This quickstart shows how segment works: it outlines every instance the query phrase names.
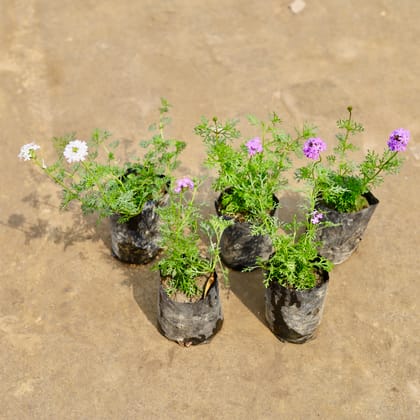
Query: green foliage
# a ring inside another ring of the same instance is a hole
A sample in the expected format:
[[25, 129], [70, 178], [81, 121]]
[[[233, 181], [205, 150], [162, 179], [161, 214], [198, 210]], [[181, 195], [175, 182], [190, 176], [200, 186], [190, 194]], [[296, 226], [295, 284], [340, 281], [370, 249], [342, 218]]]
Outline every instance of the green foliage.
[[326, 156], [326, 163], [322, 164], [322, 157], [318, 160], [296, 170], [295, 175], [297, 179], [305, 181], [313, 187], [314, 194], [332, 208], [340, 212], [352, 212], [360, 210], [368, 205], [367, 200], [362, 196], [384, 181], [383, 174], [393, 174], [398, 173], [403, 161], [397, 154], [386, 148], [381, 156], [377, 152], [369, 150], [363, 160], [358, 164], [348, 156], [349, 152], [357, 151], [359, 147], [350, 141], [350, 137], [364, 131], [363, 125], [352, 120], [352, 108], [348, 107], [348, 118], [337, 120], [337, 128], [343, 131], [336, 135], [337, 143], [333, 150], [333, 154]]
[[[306, 220], [302, 222], [297, 222], [296, 215], [291, 223], [280, 223], [277, 218], [269, 216], [267, 217], [264, 230], [259, 230], [259, 234], [268, 234], [272, 240], [273, 248], [273, 252], [269, 260], [258, 259], [257, 266], [264, 270], [264, 284], [267, 288], [271, 282], [277, 282], [283, 286], [299, 290], [308, 289], [315, 287], [318, 279], [317, 274], [324, 270], [328, 272], [332, 270], [332, 264], [326, 259], [318, 255], [318, 249], [320, 244], [316, 239], [316, 229], [318, 225], [315, 225], [310, 222], [311, 212], [308, 212]], [[246, 270], [251, 270], [256, 267], [251, 267]]]
[[237, 120], [229, 120], [223, 123], [215, 117], [210, 121], [202, 117], [201, 124], [195, 127], [195, 131], [202, 139], [207, 148], [206, 166], [217, 169], [217, 176], [213, 184], [213, 190], [222, 193], [222, 209], [223, 214], [253, 222], [259, 221], [269, 212], [274, 209], [276, 204], [273, 200], [273, 195], [283, 188], [287, 182], [283, 174], [291, 165], [290, 154], [299, 150], [301, 141], [313, 135], [313, 127], [306, 125], [300, 133], [294, 138], [280, 129], [281, 120], [274, 112], [268, 122], [262, 121], [253, 116], [248, 117], [249, 124], [260, 127], [262, 151], [250, 154], [245, 142], [234, 148], [234, 140], [240, 138], [241, 134], [237, 128]]
[[320, 192], [319, 196], [322, 196], [322, 200], [329, 206], [341, 212], [351, 212], [356, 209], [359, 210], [364, 207], [368, 206], [367, 200], [363, 198], [362, 194], [366, 192], [362, 179], [352, 176], [340, 175], [332, 171], [320, 170], [318, 174], [317, 184], [316, 189]]
[[141, 212], [145, 203], [151, 200], [158, 202], [166, 191], [169, 178], [171, 173], [179, 163], [178, 158], [185, 146], [185, 141], [164, 138], [164, 128], [169, 122], [168, 114], [170, 106], [166, 100], [162, 98], [161, 103], [159, 120], [155, 127], [158, 132], [149, 140], [140, 142], [140, 146], [143, 150], [142, 157], [136, 157], [132, 161], [119, 164], [116, 158], [116, 151], [119, 145], [119, 141], [111, 140], [111, 134], [104, 130], [94, 130], [88, 143], [88, 155], [86, 159], [69, 165], [64, 158], [63, 153], [64, 149], [69, 142], [75, 139], [75, 133], [53, 138], [53, 143], [58, 155], [57, 161], [47, 167], [35, 153], [33, 160], [49, 177], [63, 188], [62, 206], [66, 208], [72, 201], [80, 201], [83, 213], [97, 213], [100, 218], [118, 213], [120, 222], [124, 222], [137, 215]]
[[[195, 202], [197, 190], [197, 180], [195, 180], [195, 186], [192, 192], [184, 187], [179, 193], [175, 192], [172, 185], [170, 192], [170, 199], [168, 204], [157, 209], [161, 220], [160, 228], [161, 238], [161, 245], [164, 250], [159, 262], [154, 265], [154, 269], [159, 270], [162, 277], [169, 277], [167, 293], [170, 295], [175, 292], [183, 292], [188, 298], [200, 295], [202, 291], [197, 284], [197, 279], [202, 276], [207, 276], [213, 273], [218, 266], [225, 278], [227, 273], [220, 261], [219, 252], [219, 245], [222, 232], [231, 222], [224, 220], [213, 215], [208, 220], [204, 220], [199, 207]], [[207, 247], [203, 246], [202, 234], [204, 234], [208, 243]]]

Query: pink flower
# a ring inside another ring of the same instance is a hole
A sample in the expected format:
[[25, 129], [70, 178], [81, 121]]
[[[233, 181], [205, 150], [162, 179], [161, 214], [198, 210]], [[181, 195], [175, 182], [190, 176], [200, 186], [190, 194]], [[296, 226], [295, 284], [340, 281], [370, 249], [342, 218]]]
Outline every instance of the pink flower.
[[249, 156], [253, 156], [257, 153], [261, 153], [263, 150], [262, 144], [260, 139], [259, 137], [255, 137], [246, 143], [246, 148], [247, 146]]
[[314, 210], [311, 215], [311, 223], [314, 224], [314, 225], [319, 223], [323, 218], [324, 217], [322, 213], [316, 210]]
[[176, 182], [176, 186], [174, 189], [174, 190], [176, 193], [180, 193], [183, 189], [188, 188], [191, 190], [195, 189], [194, 188], [194, 183], [190, 178], [186, 177], [179, 179]]
[[314, 159], [312, 160], [317, 160], [319, 157], [320, 152], [325, 151], [327, 146], [325, 142], [320, 138], [309, 138], [305, 143], [303, 148], [303, 152], [307, 158]]
[[399, 152], [401, 151], [405, 151], [410, 138], [410, 134], [409, 131], [403, 128], [399, 128], [399, 129], [394, 130], [391, 134], [387, 143], [390, 150]]

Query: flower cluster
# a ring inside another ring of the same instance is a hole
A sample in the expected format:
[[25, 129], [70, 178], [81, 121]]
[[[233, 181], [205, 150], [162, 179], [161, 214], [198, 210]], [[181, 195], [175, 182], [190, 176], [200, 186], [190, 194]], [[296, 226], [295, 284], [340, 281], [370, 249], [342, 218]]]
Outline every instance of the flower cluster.
[[[64, 158], [66, 159], [68, 163], [72, 163], [81, 162], [85, 160], [88, 155], [88, 146], [86, 142], [81, 140], [76, 139], [69, 142], [65, 147], [63, 153]], [[40, 149], [42, 147], [32, 142], [22, 146], [18, 155], [19, 159], [26, 161], [30, 160], [35, 157], [35, 151]]]

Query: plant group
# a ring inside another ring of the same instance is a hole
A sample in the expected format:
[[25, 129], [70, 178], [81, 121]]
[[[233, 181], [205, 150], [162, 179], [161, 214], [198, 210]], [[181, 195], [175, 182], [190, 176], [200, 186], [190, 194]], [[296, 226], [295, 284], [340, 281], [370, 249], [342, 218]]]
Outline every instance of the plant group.
[[[162, 98], [157, 124], [151, 127], [154, 132], [152, 139], [140, 142], [142, 153], [120, 165], [116, 155], [118, 141], [112, 141], [108, 131], [95, 130], [89, 141], [80, 140], [73, 134], [52, 139], [59, 158], [53, 163], [47, 163], [40, 154], [41, 147], [33, 141], [21, 147], [19, 158], [34, 163], [63, 190], [62, 204], [65, 208], [73, 201], [79, 201], [84, 213], [96, 212], [99, 217], [118, 216], [120, 223], [125, 222], [140, 214], [146, 203], [159, 201], [165, 193], [169, 195], [168, 204], [155, 209], [160, 218], [161, 245], [164, 251], [155, 267], [167, 281], [167, 293], [182, 292], [188, 299], [204, 292], [197, 282], [198, 278], [211, 275], [217, 268], [226, 273], [221, 263], [219, 247], [223, 231], [236, 220], [250, 222], [253, 235], [269, 235], [274, 250], [268, 260], [257, 259], [257, 266], [264, 269], [266, 286], [275, 281], [285, 286], [299, 290], [311, 288], [317, 284], [318, 272], [331, 270], [332, 264], [318, 253], [321, 245], [316, 229], [331, 225], [317, 209], [317, 204], [321, 202], [342, 213], [355, 212], [369, 205], [365, 197], [370, 190], [383, 182], [385, 174], [395, 174], [400, 170], [403, 160], [400, 154], [405, 150], [409, 141], [409, 132], [401, 128], [393, 131], [382, 154], [369, 150], [361, 162], [357, 163], [348, 156], [360, 148], [350, 139], [363, 131], [363, 126], [352, 119], [352, 108], [348, 106], [348, 118], [337, 120], [337, 144], [324, 159], [328, 144], [321, 138], [316, 136], [315, 127], [307, 124], [293, 136], [283, 131], [280, 118], [274, 112], [267, 122], [250, 116], [248, 122], [259, 129], [260, 135], [245, 140], [237, 127], [239, 121], [229, 120], [224, 123], [215, 117], [210, 120], [203, 118], [194, 131], [203, 141], [207, 149], [206, 165], [217, 172], [211, 187], [220, 194], [220, 212], [223, 217], [204, 218], [196, 197], [199, 180], [189, 178], [174, 179], [174, 171], [178, 166], [180, 154], [185, 147], [185, 141], [164, 138], [164, 129], [169, 122], [168, 114], [170, 105]], [[293, 171], [298, 181], [304, 181], [309, 188], [304, 219], [299, 222], [296, 216], [291, 223], [282, 222], [272, 215], [278, 204], [276, 196], [287, 184], [286, 171], [293, 169], [292, 154], [304, 155], [310, 163]]]

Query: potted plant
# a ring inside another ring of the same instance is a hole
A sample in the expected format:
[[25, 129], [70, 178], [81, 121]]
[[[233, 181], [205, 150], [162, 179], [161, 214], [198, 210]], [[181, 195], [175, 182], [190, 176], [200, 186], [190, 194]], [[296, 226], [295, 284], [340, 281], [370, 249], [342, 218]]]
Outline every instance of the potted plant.
[[274, 113], [268, 122], [261, 121], [252, 116], [248, 117], [250, 123], [259, 128], [261, 135], [244, 142], [235, 147], [235, 140], [240, 138], [241, 134], [236, 127], [238, 122], [232, 120], [222, 123], [215, 117], [210, 121], [204, 118], [195, 129], [196, 134], [201, 136], [207, 148], [207, 154], [206, 165], [211, 168], [216, 168], [217, 174], [212, 186], [214, 190], [220, 194], [215, 204], [218, 214], [236, 221], [224, 232], [221, 243], [221, 253], [223, 261], [230, 267], [239, 270], [254, 264], [257, 257], [267, 258], [271, 252], [271, 244], [268, 236], [251, 234], [252, 226], [261, 223], [267, 214], [273, 214], [279, 205], [276, 195], [288, 183], [282, 173], [291, 165], [290, 154], [298, 149], [300, 140], [311, 137], [314, 133], [312, 127], [306, 126], [294, 139], [280, 129], [281, 119]]
[[[226, 273], [219, 256], [219, 245], [221, 235], [224, 229], [230, 222], [222, 219], [214, 215], [208, 219], [204, 219], [196, 202], [197, 187], [197, 181], [189, 178], [182, 178], [173, 182], [169, 193], [170, 197], [167, 206], [158, 208], [158, 212], [162, 222], [160, 226], [162, 253], [154, 267], [160, 274], [160, 279], [158, 303], [158, 327], [162, 334], [169, 339], [185, 346], [206, 343], [220, 330], [223, 322], [223, 316], [220, 299], [218, 278], [216, 267], [225, 279]], [[207, 247], [202, 238], [203, 232], [207, 238]]]
[[379, 202], [377, 198], [372, 194], [372, 189], [384, 182], [384, 174], [397, 174], [404, 160], [399, 154], [406, 149], [410, 136], [409, 132], [402, 128], [394, 130], [390, 135], [385, 149], [381, 155], [369, 149], [361, 163], [356, 163], [348, 157], [348, 152], [357, 151], [358, 147], [349, 140], [351, 136], [364, 130], [362, 125], [352, 120], [352, 108], [348, 107], [348, 117], [337, 122], [338, 129], [344, 130], [336, 136], [338, 142], [329, 156], [323, 162], [321, 152], [325, 151], [327, 147], [326, 143], [320, 138], [316, 137], [308, 139], [303, 147], [303, 152], [312, 162], [296, 171], [296, 179], [306, 181], [312, 188], [317, 198], [316, 209], [324, 215], [324, 220], [330, 222], [319, 230], [318, 238], [322, 243], [319, 253], [336, 264], [344, 262], [356, 250], [371, 217]]
[[158, 124], [150, 128], [157, 131], [150, 140], [139, 142], [143, 151], [141, 157], [134, 157], [128, 162], [121, 163], [117, 160], [115, 152], [120, 142], [111, 140], [109, 132], [95, 129], [89, 142], [77, 139], [74, 134], [54, 138], [53, 143], [58, 154], [56, 162], [48, 165], [39, 154], [40, 146], [34, 143], [27, 144], [22, 147], [18, 157], [23, 160], [35, 163], [45, 174], [63, 189], [62, 207], [67, 208], [71, 202], [79, 200], [83, 213], [96, 213], [99, 218], [110, 217], [112, 253], [122, 261], [133, 263], [146, 263], [155, 257], [159, 250], [158, 241], [158, 219], [155, 208], [165, 204], [167, 197], [167, 186], [170, 172], [178, 165], [178, 156], [185, 146], [185, 142], [164, 138], [164, 128], [169, 122], [167, 115], [170, 106], [166, 100], [162, 98]]
[[266, 288], [265, 299], [265, 315], [270, 329], [279, 340], [295, 343], [303, 343], [314, 338], [321, 320], [329, 281], [329, 273], [333, 267], [331, 262], [318, 254], [319, 243], [316, 238], [317, 227], [322, 223], [322, 214], [315, 210], [315, 200], [311, 199], [311, 204], [306, 217], [302, 221], [298, 221], [296, 215], [291, 223], [280, 222], [276, 217], [268, 216], [262, 230], [270, 236], [273, 246], [273, 252], [268, 260], [257, 259], [256, 266], [263, 269], [264, 279], [264, 284]]

